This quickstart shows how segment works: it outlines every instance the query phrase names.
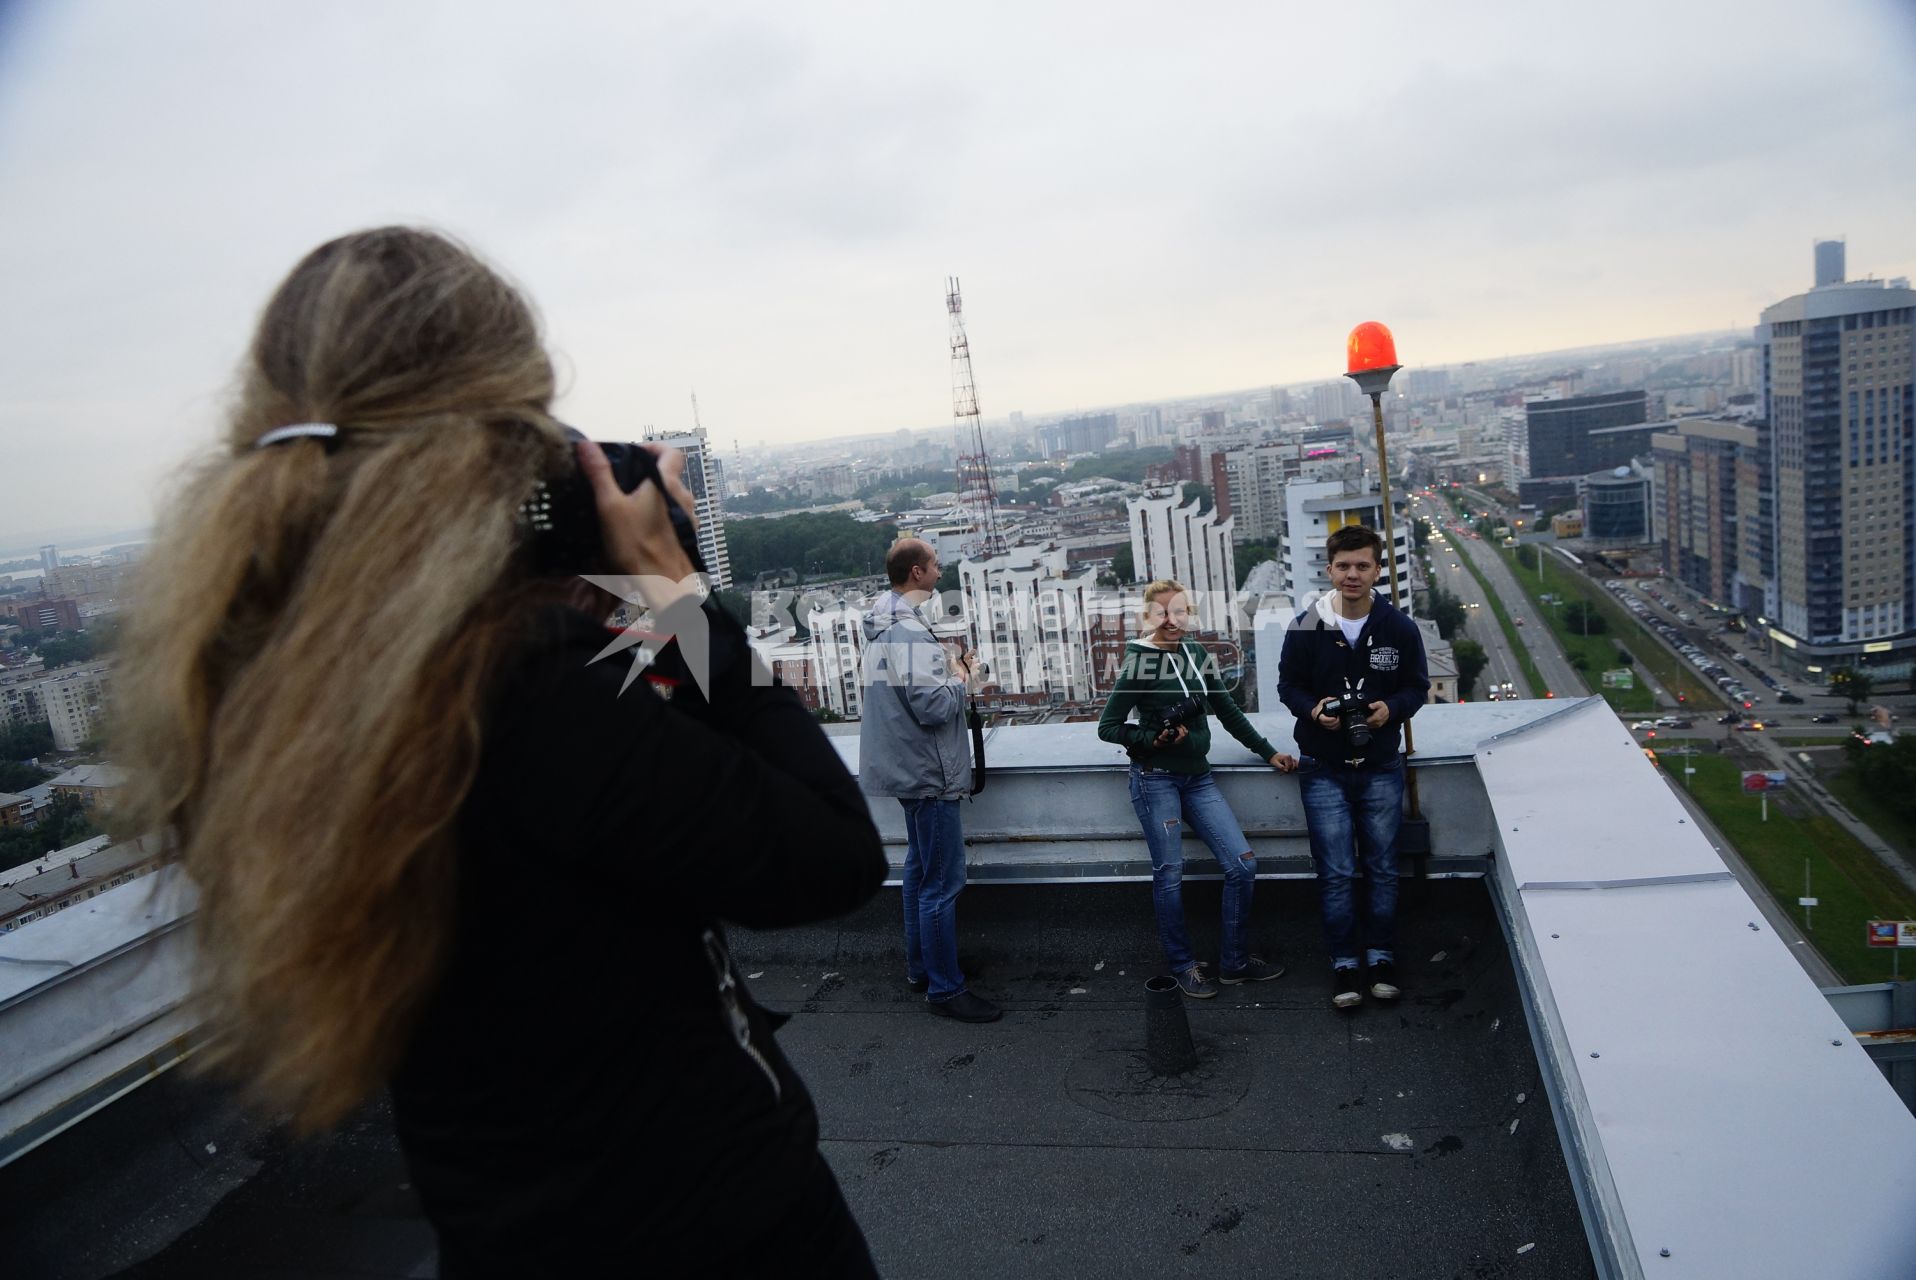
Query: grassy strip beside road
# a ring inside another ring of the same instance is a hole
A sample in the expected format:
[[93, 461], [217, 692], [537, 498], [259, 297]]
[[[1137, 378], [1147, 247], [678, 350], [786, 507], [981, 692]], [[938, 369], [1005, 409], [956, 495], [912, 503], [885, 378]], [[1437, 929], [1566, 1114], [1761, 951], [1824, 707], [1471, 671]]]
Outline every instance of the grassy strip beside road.
[[[1767, 823], [1762, 820], [1762, 798], [1741, 792], [1739, 762], [1714, 753], [1686, 757], [1697, 771], [1689, 780], [1692, 795], [1782, 906], [1800, 920], [1806, 858], [1810, 868], [1811, 894], [1820, 900], [1811, 913], [1810, 939], [1849, 984], [1884, 981], [1891, 977], [1891, 954], [1865, 945], [1865, 922], [1871, 919], [1916, 919], [1916, 899], [1881, 862], [1834, 821], [1787, 794], [1770, 798]], [[1681, 784], [1686, 756], [1668, 751], [1659, 753], [1659, 763]]]
[[[1552, 554], [1543, 552], [1543, 587], [1536, 587], [1536, 570], [1525, 570], [1516, 562], [1514, 549], [1503, 549], [1515, 575], [1533, 599], [1539, 591], [1588, 602], [1607, 620], [1610, 630], [1602, 637], [1603, 645], [1592, 653], [1592, 659], [1607, 648], [1613, 666], [1615, 647], [1622, 646], [1672, 694], [1683, 694], [1685, 706], [1701, 712], [1727, 705], [1717, 690], [1669, 650], [1598, 582], [1577, 571]], [[1654, 699], [1628, 707], [1612, 699], [1617, 709], [1652, 709]], [[1594, 670], [1590, 674], [1593, 684], [1597, 681]], [[1582, 642], [1581, 636], [1567, 638]]]
[[1823, 779], [1825, 785], [1855, 817], [1872, 829], [1882, 841], [1908, 858], [1916, 856], [1916, 831], [1886, 806], [1860, 782], [1853, 769], [1847, 768]]
[[1539, 587], [1536, 573], [1525, 569], [1516, 561], [1514, 549], [1501, 551], [1538, 617], [1542, 619], [1570, 663], [1615, 710], [1624, 713], [1642, 713], [1656, 710], [1656, 695], [1646, 684], [1638, 683], [1627, 689], [1601, 687], [1601, 672], [1620, 666], [1615, 622], [1610, 622], [1609, 629], [1587, 636], [1568, 628], [1561, 620], [1561, 604], [1547, 604], [1539, 595], [1551, 594], [1560, 602], [1566, 599], [1590, 600], [1576, 574], [1549, 554], [1545, 553], [1543, 586]]
[[1513, 653], [1528, 684], [1530, 697], [1542, 697], [1548, 688], [1537, 669], [1527, 647], [1522, 642], [1502, 602], [1474, 561], [1470, 553], [1459, 547], [1459, 560], [1478, 583]]

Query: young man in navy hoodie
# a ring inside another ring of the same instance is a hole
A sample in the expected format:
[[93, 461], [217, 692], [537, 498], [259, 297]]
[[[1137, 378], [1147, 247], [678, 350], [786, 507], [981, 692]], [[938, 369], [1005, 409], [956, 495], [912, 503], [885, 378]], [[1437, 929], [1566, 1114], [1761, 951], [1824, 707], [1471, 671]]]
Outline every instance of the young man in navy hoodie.
[[[1405, 770], [1400, 727], [1427, 701], [1429, 685], [1421, 632], [1407, 616], [1373, 591], [1382, 571], [1383, 541], [1372, 529], [1352, 524], [1332, 532], [1327, 542], [1330, 590], [1292, 620], [1281, 651], [1278, 685], [1279, 697], [1297, 718], [1298, 775], [1318, 882], [1326, 938], [1333, 962], [1332, 1002], [1338, 1009], [1358, 1006], [1367, 987], [1374, 999], [1398, 998], [1393, 949], [1398, 874], [1396, 840], [1401, 820]], [[1349, 697], [1362, 705], [1369, 743], [1354, 742], [1346, 721], [1325, 712], [1328, 704]], [[1360, 857], [1365, 871], [1366, 903], [1361, 932], [1356, 918], [1354, 881]], [[1360, 945], [1369, 974], [1360, 971]]]

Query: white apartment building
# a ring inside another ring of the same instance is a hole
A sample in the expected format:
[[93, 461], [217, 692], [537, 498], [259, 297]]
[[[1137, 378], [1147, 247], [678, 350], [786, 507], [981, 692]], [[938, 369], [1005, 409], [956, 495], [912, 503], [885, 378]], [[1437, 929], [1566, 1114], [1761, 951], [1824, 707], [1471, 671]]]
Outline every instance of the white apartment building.
[[965, 618], [971, 626], [970, 642], [986, 665], [985, 681], [1009, 693], [1042, 693], [1055, 702], [1088, 700], [1094, 697], [1090, 618], [1097, 573], [1089, 568], [1072, 575], [1063, 548], [1013, 547], [1000, 557], [960, 562], [959, 571]]
[[710, 573], [713, 589], [729, 588], [733, 583], [724, 532], [722, 509], [724, 486], [722, 467], [716, 453], [711, 448], [704, 429], [685, 433], [647, 432], [643, 439], [681, 450], [687, 456], [683, 479], [695, 498], [698, 527], [697, 538], [700, 552]]
[[1196, 498], [1185, 504], [1181, 482], [1167, 489], [1151, 490], [1127, 503], [1134, 571], [1140, 582], [1174, 578], [1191, 592], [1191, 602], [1201, 629], [1228, 633], [1235, 623], [1236, 577], [1233, 545], [1234, 517], [1218, 520], [1216, 509], [1199, 516]]
[[863, 714], [860, 676], [863, 647], [862, 620], [866, 611], [851, 603], [841, 602], [824, 609], [812, 609], [807, 618], [810, 669], [818, 690], [820, 706], [846, 719], [857, 719]]
[[[1352, 493], [1345, 482], [1333, 480], [1297, 481], [1287, 485], [1284, 552], [1288, 571], [1288, 594], [1301, 604], [1329, 588], [1325, 542], [1332, 532], [1347, 525], [1365, 525], [1383, 535], [1382, 498], [1376, 493]], [[1393, 501], [1396, 562], [1400, 586], [1397, 605], [1410, 613], [1411, 520], [1400, 504]], [[1392, 585], [1387, 564], [1378, 581], [1378, 589], [1389, 599]]]
[[56, 750], [71, 751], [103, 730], [106, 713], [110, 705], [111, 661], [104, 661], [61, 671], [43, 678], [38, 685], [46, 719], [51, 726]]

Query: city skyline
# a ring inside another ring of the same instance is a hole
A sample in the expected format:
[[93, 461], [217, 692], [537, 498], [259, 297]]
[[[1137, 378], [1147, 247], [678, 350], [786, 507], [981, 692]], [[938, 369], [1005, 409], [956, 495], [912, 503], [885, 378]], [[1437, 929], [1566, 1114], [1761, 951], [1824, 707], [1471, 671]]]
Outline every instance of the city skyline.
[[[935, 427], [950, 415], [942, 277], [962, 276], [985, 418], [1169, 399], [1171, 388], [1285, 385], [1337, 376], [1344, 332], [1363, 318], [1390, 322], [1412, 368], [1754, 326], [1763, 308], [1808, 287], [1813, 239], [1847, 234], [1852, 275], [1916, 275], [1916, 248], [1902, 222], [1916, 183], [1907, 165], [1916, 94], [1908, 7], [1859, 1], [1808, 15], [1780, 5], [1674, 10], [1637, 6], [1543, 18], [1518, 5], [1457, 16], [1383, 5], [1347, 21], [1238, 8], [1165, 23], [1154, 9], [1100, 9], [1101, 26], [984, 5], [963, 28], [841, 8], [714, 18], [690, 8], [576, 10], [554, 25], [384, 12], [356, 24], [293, 8], [248, 8], [245, 21], [89, 5], [14, 4], [0, 18], [0, 177], [17, 197], [0, 214], [0, 269], [10, 281], [0, 425], [0, 542], [60, 526], [130, 527], [150, 518], [155, 490], [211, 435], [258, 306], [299, 254], [332, 234], [385, 220], [420, 221], [458, 233], [521, 283], [543, 309], [570, 420], [605, 438], [689, 428], [692, 390], [717, 448]], [[1784, 70], [1791, 109], [1770, 112]]]

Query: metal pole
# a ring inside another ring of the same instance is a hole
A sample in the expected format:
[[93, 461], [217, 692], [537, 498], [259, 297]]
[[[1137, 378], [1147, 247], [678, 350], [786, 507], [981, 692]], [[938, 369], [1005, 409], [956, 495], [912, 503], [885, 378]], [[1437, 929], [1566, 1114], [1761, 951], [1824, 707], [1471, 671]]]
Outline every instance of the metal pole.
[[[1381, 408], [1381, 393], [1374, 392], [1370, 395], [1373, 405], [1375, 439], [1378, 457], [1379, 479], [1387, 563], [1391, 581], [1391, 604], [1401, 609], [1394, 539], [1394, 524], [1390, 495], [1384, 419]], [[1421, 820], [1416, 771], [1406, 769], [1409, 818]], [[1406, 720], [1404, 727], [1406, 755], [1414, 754], [1415, 749], [1412, 723]]]
[[1805, 884], [1804, 895], [1805, 927], [1806, 931], [1812, 930], [1811, 919], [1812, 908], [1808, 904], [1808, 899], [1812, 896], [1811, 887], [1811, 867], [1810, 860], [1806, 855], [1805, 860]]

